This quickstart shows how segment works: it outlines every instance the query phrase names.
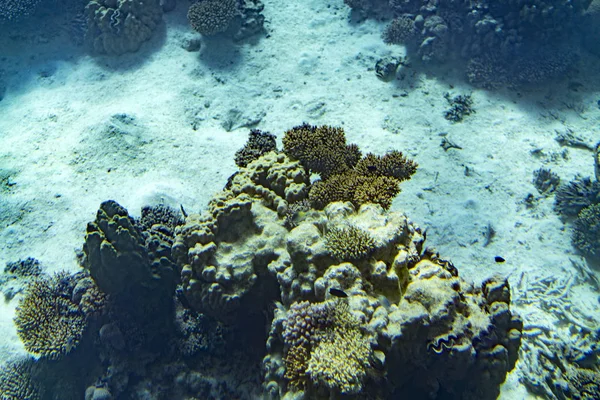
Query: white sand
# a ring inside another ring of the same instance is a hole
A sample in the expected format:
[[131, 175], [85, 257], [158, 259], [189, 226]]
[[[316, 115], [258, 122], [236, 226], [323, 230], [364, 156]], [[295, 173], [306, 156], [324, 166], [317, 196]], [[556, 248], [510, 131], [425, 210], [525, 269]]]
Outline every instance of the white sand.
[[[595, 104], [599, 94], [568, 91], [565, 84], [541, 89], [538, 93], [506, 91], [491, 93], [469, 87], [453, 71], [428, 77], [414, 67], [402, 67], [403, 80], [387, 83], [378, 80], [373, 70], [377, 59], [388, 54], [403, 55], [401, 46], [386, 46], [379, 37], [384, 25], [371, 20], [356, 24], [349, 22], [349, 10], [341, 0], [289, 2], [264, 0], [269, 36], [248, 44], [235, 44], [217, 39], [204, 40], [200, 53], [190, 53], [181, 48], [184, 38], [195, 37], [185, 20], [185, 0], [181, 0], [177, 10], [164, 16], [166, 24], [138, 54], [119, 57], [94, 57], [84, 54], [58, 59], [52, 54], [65, 53], [65, 36], [25, 47], [8, 38], [0, 38], [0, 48], [5, 49], [7, 70], [20, 70], [19, 76], [11, 78], [6, 96], [0, 103], [0, 168], [15, 170], [10, 191], [0, 191], [0, 207], [11, 211], [11, 218], [0, 221], [0, 265], [25, 257], [37, 257], [50, 272], [65, 269], [76, 272], [75, 251], [81, 248], [87, 221], [93, 220], [99, 203], [113, 198], [137, 216], [141, 205], [163, 201], [173, 206], [183, 205], [188, 211], [199, 211], [235, 170], [233, 153], [246, 142], [248, 128], [225, 131], [221, 124], [233, 108], [241, 111], [242, 121], [264, 114], [258, 128], [278, 135], [300, 123], [343, 125], [349, 142], [357, 143], [364, 152], [382, 153], [392, 149], [402, 150], [420, 164], [419, 172], [403, 188], [392, 209], [404, 211], [427, 231], [428, 243], [453, 262], [466, 280], [479, 281], [494, 273], [510, 276], [512, 284], [523, 271], [552, 276], [572, 267], [568, 257], [579, 259], [570, 244], [570, 232], [552, 210], [553, 197], [541, 198], [534, 209], [527, 209], [523, 202], [528, 193], [538, 194], [531, 182], [535, 168], [549, 167], [567, 182], [577, 173], [593, 176], [593, 161], [590, 151], [568, 148], [568, 160], [559, 156], [564, 149], [553, 138], [568, 127], [591, 143], [599, 139], [600, 110]], [[451, 95], [472, 93], [477, 113], [454, 125], [442, 117], [448, 105], [442, 94], [450, 90]], [[11, 321], [16, 300], [0, 309], [1, 358], [21, 349]], [[501, 398], [514, 399], [528, 397], [514, 371], [504, 386]], [[440, 146], [442, 132], [463, 148], [445, 151]], [[600, 321], [596, 292], [583, 301]], [[111, 136], [104, 133], [108, 124], [123, 127], [128, 134]], [[490, 223], [497, 234], [486, 248], [483, 232]], [[111, 117], [116, 114], [126, 114], [134, 119], [125, 125]], [[54, 75], [42, 79], [38, 71], [56, 68]], [[493, 262], [496, 254], [508, 260], [503, 265]], [[542, 148], [543, 154], [537, 158], [530, 152]], [[38, 35], [30, 35], [30, 40], [41, 41]], [[599, 82], [585, 82], [597, 88]]]

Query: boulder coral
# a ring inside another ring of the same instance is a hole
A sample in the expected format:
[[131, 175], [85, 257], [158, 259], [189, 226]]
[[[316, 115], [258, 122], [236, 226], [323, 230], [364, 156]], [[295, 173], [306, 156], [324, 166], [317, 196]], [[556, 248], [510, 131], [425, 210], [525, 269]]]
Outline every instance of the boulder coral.
[[[309, 183], [306, 171], [299, 163], [282, 154], [268, 153], [239, 171], [224, 191], [216, 195], [204, 216], [189, 215], [184, 225], [178, 227], [173, 252], [182, 269], [184, 294], [194, 309], [231, 324], [246, 315], [259, 312], [273, 302], [278, 304], [267, 341], [267, 354], [263, 361], [265, 390], [276, 399], [288, 393], [304, 391], [306, 396], [317, 398], [362, 392], [390, 398], [414, 394], [469, 399], [495, 399], [507, 372], [514, 368], [520, 345], [522, 322], [510, 312], [510, 291], [506, 279], [492, 278], [480, 285], [472, 285], [459, 278], [457, 269], [425, 246], [423, 232], [400, 213], [386, 211], [378, 204], [364, 204], [357, 209], [349, 202], [328, 204], [322, 211], [312, 210], [299, 215], [290, 231], [285, 227], [287, 205], [305, 199]], [[332, 254], [326, 232], [345, 229], [349, 225], [370, 233], [369, 252], [356, 259], [340, 260]], [[332, 296], [332, 289], [342, 290], [349, 297], [342, 299]]]
[[163, 11], [159, 0], [91, 0], [85, 8], [85, 13], [87, 24], [85, 39], [92, 50], [100, 54], [119, 55], [130, 52], [137, 52], [142, 44], [150, 38], [162, 19]]

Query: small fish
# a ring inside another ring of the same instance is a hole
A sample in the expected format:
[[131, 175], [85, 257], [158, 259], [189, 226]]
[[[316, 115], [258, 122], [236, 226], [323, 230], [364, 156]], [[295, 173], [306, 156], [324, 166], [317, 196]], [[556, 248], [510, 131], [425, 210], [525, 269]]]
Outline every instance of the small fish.
[[334, 288], [330, 288], [329, 291], [330, 294], [337, 297], [342, 298], [346, 298], [348, 297], [347, 293], [346, 293], [342, 290]]
[[499, 256], [495, 256], [494, 258], [495, 262], [500, 263], [506, 262], [505, 261], [505, 259], [503, 257]]

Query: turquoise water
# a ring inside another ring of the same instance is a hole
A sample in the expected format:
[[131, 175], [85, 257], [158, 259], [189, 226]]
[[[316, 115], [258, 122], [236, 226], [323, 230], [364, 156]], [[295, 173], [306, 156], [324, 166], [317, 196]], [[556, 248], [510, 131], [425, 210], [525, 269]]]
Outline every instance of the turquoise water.
[[337, 0], [281, 3], [269, 0], [136, 1], [122, 0], [4, 0], [0, 6], [0, 262], [6, 266], [0, 278], [4, 301], [0, 310], [0, 399], [284, 399], [371, 398], [453, 399], [600, 398], [598, 353], [600, 222], [599, 148], [600, 80], [598, 73], [600, 5], [598, 1], [430, 2], [394, 0]]

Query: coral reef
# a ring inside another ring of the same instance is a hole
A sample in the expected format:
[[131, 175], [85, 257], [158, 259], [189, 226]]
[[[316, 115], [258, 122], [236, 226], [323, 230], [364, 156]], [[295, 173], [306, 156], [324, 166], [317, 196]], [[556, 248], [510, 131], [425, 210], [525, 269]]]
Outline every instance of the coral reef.
[[[409, 57], [427, 62], [444, 62], [456, 59], [469, 64], [467, 74], [473, 84], [489, 88], [505, 85], [519, 85], [537, 83], [562, 76], [577, 60], [575, 48], [584, 37], [598, 35], [593, 23], [598, 19], [594, 4], [591, 0], [559, 1], [544, 0], [503, 2], [491, 1], [463, 2], [449, 2], [406, 0], [346, 0], [345, 3], [353, 9], [376, 18], [392, 19], [382, 35], [385, 43], [406, 45]], [[590, 27], [582, 31], [581, 26]], [[590, 41], [583, 40], [588, 46]]]
[[[112, 200], [101, 204], [94, 221], [89, 223], [80, 261], [87, 272], [34, 281], [43, 295], [25, 295], [16, 321], [26, 346], [41, 336], [33, 318], [46, 320], [56, 331], [68, 324], [70, 336], [56, 339], [46, 352], [62, 367], [45, 370], [47, 391], [62, 390], [61, 399], [92, 398], [288, 398], [293, 397], [318, 398], [413, 398], [496, 399], [505, 376], [515, 365], [520, 345], [522, 322], [510, 311], [510, 290], [505, 279], [492, 278], [476, 286], [462, 280], [453, 264], [425, 246], [424, 233], [401, 213], [384, 211], [400, 182], [413, 174], [417, 165], [398, 152], [361, 157], [357, 146], [347, 146], [341, 128], [301, 126], [285, 143], [300, 160], [271, 151], [248, 163], [230, 178], [225, 189], [213, 197], [203, 215], [187, 214], [183, 224], [179, 213], [163, 206], [145, 208], [139, 221], [129, 216], [127, 210]], [[310, 171], [325, 175], [320, 184], [347, 176], [353, 176], [352, 201], [323, 203], [323, 210], [310, 209], [306, 203], [311, 189]], [[53, 371], [68, 371], [57, 377]], [[315, 154], [327, 157], [324, 163]], [[99, 317], [89, 324], [89, 317]]]
[[536, 188], [540, 194], [548, 195], [556, 191], [560, 184], [560, 177], [549, 169], [541, 168], [534, 171], [533, 174], [534, 175], [533, 184]]
[[191, 5], [187, 14], [189, 22], [193, 29], [203, 35], [210, 36], [223, 32], [227, 30], [231, 22], [238, 12], [236, 0], [202, 0]]
[[0, 399], [5, 400], [41, 400], [40, 390], [32, 376], [32, 359], [23, 359], [25, 360], [12, 361], [0, 368]]
[[573, 241], [573, 245], [585, 255], [589, 257], [600, 258], [600, 204], [594, 204], [585, 208], [579, 213], [577, 218], [574, 222], [572, 239]]
[[[331, 287], [348, 293], [348, 312], [356, 317], [374, 349], [369, 357], [369, 365], [359, 380], [366, 393], [378, 393], [383, 397], [399, 397], [407, 392], [461, 398], [496, 398], [499, 384], [514, 366], [519, 348], [521, 323], [509, 310], [510, 296], [505, 280], [490, 279], [480, 287], [474, 287], [458, 278], [454, 267], [430, 251], [425, 251], [421, 231], [400, 214], [386, 213], [378, 205], [364, 205], [357, 211], [348, 203], [332, 203], [321, 212], [309, 214], [289, 233], [288, 245], [292, 265], [278, 272], [284, 307], [289, 307], [289, 311], [281, 310], [274, 319], [268, 344], [269, 353], [265, 358], [265, 389], [276, 397], [290, 390], [307, 390], [307, 394], [341, 393], [342, 386], [351, 391], [357, 386], [328, 385], [311, 374], [310, 362], [315, 346], [315, 326], [325, 325]], [[369, 259], [338, 264], [327, 256], [326, 236], [317, 228], [322, 225], [341, 226], [352, 224], [370, 232], [376, 243]], [[327, 353], [326, 346], [318, 354], [340, 355], [357, 354], [344, 345], [338, 349], [341, 353]], [[373, 377], [388, 370], [385, 385]], [[278, 361], [277, 352], [283, 352], [283, 364]], [[404, 371], [400, 375], [391, 371]]]
[[17, 332], [27, 351], [48, 359], [59, 359], [73, 350], [79, 343], [90, 318], [102, 312], [105, 302], [105, 298], [92, 281], [86, 278], [84, 274], [80, 274], [73, 276], [66, 273], [59, 273], [51, 277], [42, 276], [30, 283], [16, 310], [15, 322]]
[[21, 19], [31, 14], [35, 11], [41, 0], [3, 0], [0, 4], [0, 24], [2, 20], [9, 20], [9, 21]]
[[143, 42], [148, 40], [162, 19], [163, 12], [159, 0], [91, 0], [84, 9], [87, 20], [87, 30], [84, 38], [94, 52], [103, 54], [118, 55], [139, 50]]
[[562, 215], [569, 217], [575, 217], [585, 208], [591, 205], [600, 203], [600, 182], [596, 181], [592, 181], [589, 177], [576, 176], [572, 181], [565, 185], [561, 185], [556, 192], [555, 201], [555, 210]]
[[252, 129], [249, 134], [248, 140], [244, 147], [235, 153], [235, 162], [237, 166], [242, 168], [247, 166], [251, 162], [257, 159], [264, 154], [271, 151], [277, 151], [276, 142], [276, 137], [268, 132], [263, 132], [256, 129]]
[[358, 208], [361, 204], [372, 203], [379, 204], [386, 209], [390, 207], [393, 199], [400, 191], [399, 182], [409, 179], [416, 170], [417, 165], [414, 161], [407, 159], [400, 151], [393, 151], [383, 156], [378, 156], [371, 154], [362, 157], [359, 148], [355, 145], [346, 145], [344, 129], [327, 126], [316, 127], [304, 124], [287, 131], [283, 137], [284, 153], [293, 159], [299, 160], [309, 173], [317, 173], [321, 179], [313, 183], [310, 189], [309, 198], [313, 207], [321, 209], [331, 202], [340, 201], [351, 201]]

